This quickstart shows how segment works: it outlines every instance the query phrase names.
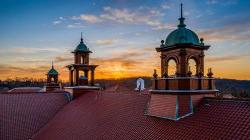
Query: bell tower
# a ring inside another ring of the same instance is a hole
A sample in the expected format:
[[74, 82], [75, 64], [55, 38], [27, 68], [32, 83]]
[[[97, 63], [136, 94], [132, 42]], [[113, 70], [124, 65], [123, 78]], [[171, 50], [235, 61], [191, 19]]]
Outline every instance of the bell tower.
[[49, 92], [54, 91], [60, 89], [60, 87], [58, 81], [58, 77], [59, 73], [57, 71], [54, 67], [53, 61], [52, 60], [52, 64], [51, 68], [46, 75], [47, 75], [46, 91]]
[[[79, 45], [78, 45], [72, 53], [74, 54], [74, 64], [73, 64], [66, 66], [69, 70], [69, 77], [70, 85], [73, 86], [86, 86], [91, 85], [89, 86], [94, 86], [94, 74], [95, 68], [99, 65], [90, 65], [89, 62], [89, 57], [90, 53], [92, 53], [83, 41], [82, 34], [81, 32], [81, 37]], [[84, 75], [79, 75], [80, 70], [84, 72]], [[90, 79], [89, 76], [89, 71], [90, 73]], [[90, 84], [89, 82], [90, 80]]]
[[[184, 22], [185, 18], [183, 16], [183, 6], [181, 3], [180, 9], [180, 13], [179, 24], [176, 30], [172, 31], [167, 37], [165, 41], [162, 39], [160, 47], [155, 48], [157, 52], [161, 53], [160, 60], [161, 58], [161, 72], [160, 78], [155, 69], [153, 79], [153, 88], [154, 89], [150, 90], [151, 96], [147, 112], [148, 115], [175, 120], [185, 117], [193, 113], [193, 108], [195, 108], [201, 99], [206, 96], [214, 96], [218, 90], [215, 89], [213, 74], [211, 68], [210, 68], [206, 78], [204, 75], [204, 51], [208, 50], [210, 46], [204, 44], [204, 39], [202, 38], [199, 39], [196, 33], [191, 30], [186, 28], [186, 26]], [[174, 75], [170, 75], [169, 72], [171, 69], [169, 67], [169, 63], [172, 59], [175, 64], [175, 71]], [[191, 60], [193, 60], [195, 64], [195, 71], [196, 72], [192, 73], [190, 63]]]

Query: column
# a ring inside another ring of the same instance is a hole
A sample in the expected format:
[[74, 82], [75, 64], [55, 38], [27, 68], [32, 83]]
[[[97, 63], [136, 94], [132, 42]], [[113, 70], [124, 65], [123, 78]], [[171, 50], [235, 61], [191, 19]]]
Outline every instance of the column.
[[[165, 72], [168, 76], [168, 65], [169, 67], [168, 62], [165, 67]], [[177, 64], [176, 63], [176, 65], [177, 65]], [[176, 68], [176, 70], [177, 70], [177, 69]]]
[[50, 83], [50, 78], [48, 74], [47, 77], [47, 83]]
[[182, 77], [186, 77], [188, 64], [186, 61], [186, 54], [187, 54], [185, 49], [181, 49], [180, 54], [180, 74]]
[[69, 70], [69, 78], [70, 86], [73, 86], [73, 70]]
[[165, 59], [166, 57], [162, 52], [160, 57], [161, 59], [161, 76], [162, 78], [165, 71], [165, 62], [166, 64]]
[[201, 68], [199, 68], [202, 73], [204, 74], [204, 55], [205, 57], [204, 52], [203, 50], [200, 55], [200, 65], [199, 63], [200, 67]]
[[79, 70], [77, 69], [75, 69], [75, 83], [77, 87], [79, 84]]
[[198, 78], [200, 71], [200, 64], [201, 66], [200, 61], [196, 61], [196, 63], [195, 76], [197, 76]]
[[94, 69], [91, 69], [91, 86], [94, 86]]
[[84, 70], [84, 75], [87, 79], [88, 77], [88, 70]]

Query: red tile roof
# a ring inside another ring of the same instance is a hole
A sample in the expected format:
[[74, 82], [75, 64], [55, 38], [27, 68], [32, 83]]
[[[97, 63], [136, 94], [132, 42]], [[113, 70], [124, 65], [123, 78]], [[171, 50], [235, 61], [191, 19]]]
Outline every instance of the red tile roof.
[[113, 139], [117, 140], [138, 139], [248, 139], [250, 135], [250, 101], [230, 100], [204, 99], [194, 114], [179, 121], [174, 121], [147, 116], [144, 115], [149, 97], [148, 95], [124, 94], [103, 94], [87, 93], [68, 104], [42, 129], [35, 135], [32, 137], [36, 140], [54, 140], [91, 139], [106, 139], [110, 140]]
[[69, 102], [68, 98], [66, 97], [64, 93], [57, 93], [55, 94], [52, 93], [48, 94], [0, 94], [0, 140], [21, 140], [31, 138], [32, 135], [40, 129], [46, 124], [47, 124], [49, 120], [53, 118], [56, 113], [67, 103]]

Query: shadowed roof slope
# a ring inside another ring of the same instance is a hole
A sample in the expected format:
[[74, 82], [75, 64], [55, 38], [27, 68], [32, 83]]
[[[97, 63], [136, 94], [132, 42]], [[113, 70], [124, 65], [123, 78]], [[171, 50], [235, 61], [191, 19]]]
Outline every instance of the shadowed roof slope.
[[63, 93], [59, 93], [53, 94], [54, 93], [44, 94], [35, 94], [0, 94], [0, 140], [26, 140], [36, 133], [40, 129], [58, 112], [58, 110], [62, 108], [68, 101], [67, 97]]
[[115, 94], [103, 94], [89, 93], [83, 95], [65, 106], [45, 127], [34, 136], [34, 140], [54, 140], [95, 139], [121, 140], [136, 139], [217, 139], [221, 138], [228, 139], [247, 139], [250, 132], [249, 126], [250, 122], [250, 114], [249, 101], [218, 100], [212, 99], [207, 99], [203, 101], [195, 114], [189, 117], [183, 119], [177, 122], [143, 115], [144, 114], [149, 97], [148, 95], [122, 94], [117, 93]]
[[42, 90], [42, 88], [38, 87], [16, 87], [18, 88], [14, 88], [8, 91], [9, 92], [15, 94], [23, 94], [27, 93], [25, 94], [30, 93], [36, 93], [34, 92], [40, 93], [38, 92]]

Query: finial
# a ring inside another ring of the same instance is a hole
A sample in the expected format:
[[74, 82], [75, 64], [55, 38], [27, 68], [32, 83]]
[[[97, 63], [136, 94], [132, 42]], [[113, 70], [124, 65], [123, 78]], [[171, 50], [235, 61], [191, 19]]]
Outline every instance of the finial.
[[54, 69], [53, 60], [52, 62], [52, 69]]
[[180, 6], [181, 8], [181, 12], [180, 10], [181, 14], [181, 17], [179, 19], [180, 23], [179, 23], [178, 27], [185, 27], [186, 25], [184, 23], [185, 18], [183, 16], [183, 5], [182, 2]]
[[212, 68], [208, 68], [208, 72], [207, 76], [210, 78], [212, 78], [213, 75]]
[[181, 2], [181, 18], [183, 18], [183, 9], [182, 11], [183, 4]]
[[161, 40], [161, 44], [163, 45], [164, 44], [164, 40]]
[[161, 44], [160, 47], [164, 47], [164, 40], [161, 40]]
[[156, 78], [158, 77], [156, 69], [154, 69], [154, 72], [153, 77]]
[[204, 45], [204, 39], [202, 38], [200, 38], [200, 44], [203, 45]]
[[81, 44], [83, 42], [82, 33], [81, 31]]

